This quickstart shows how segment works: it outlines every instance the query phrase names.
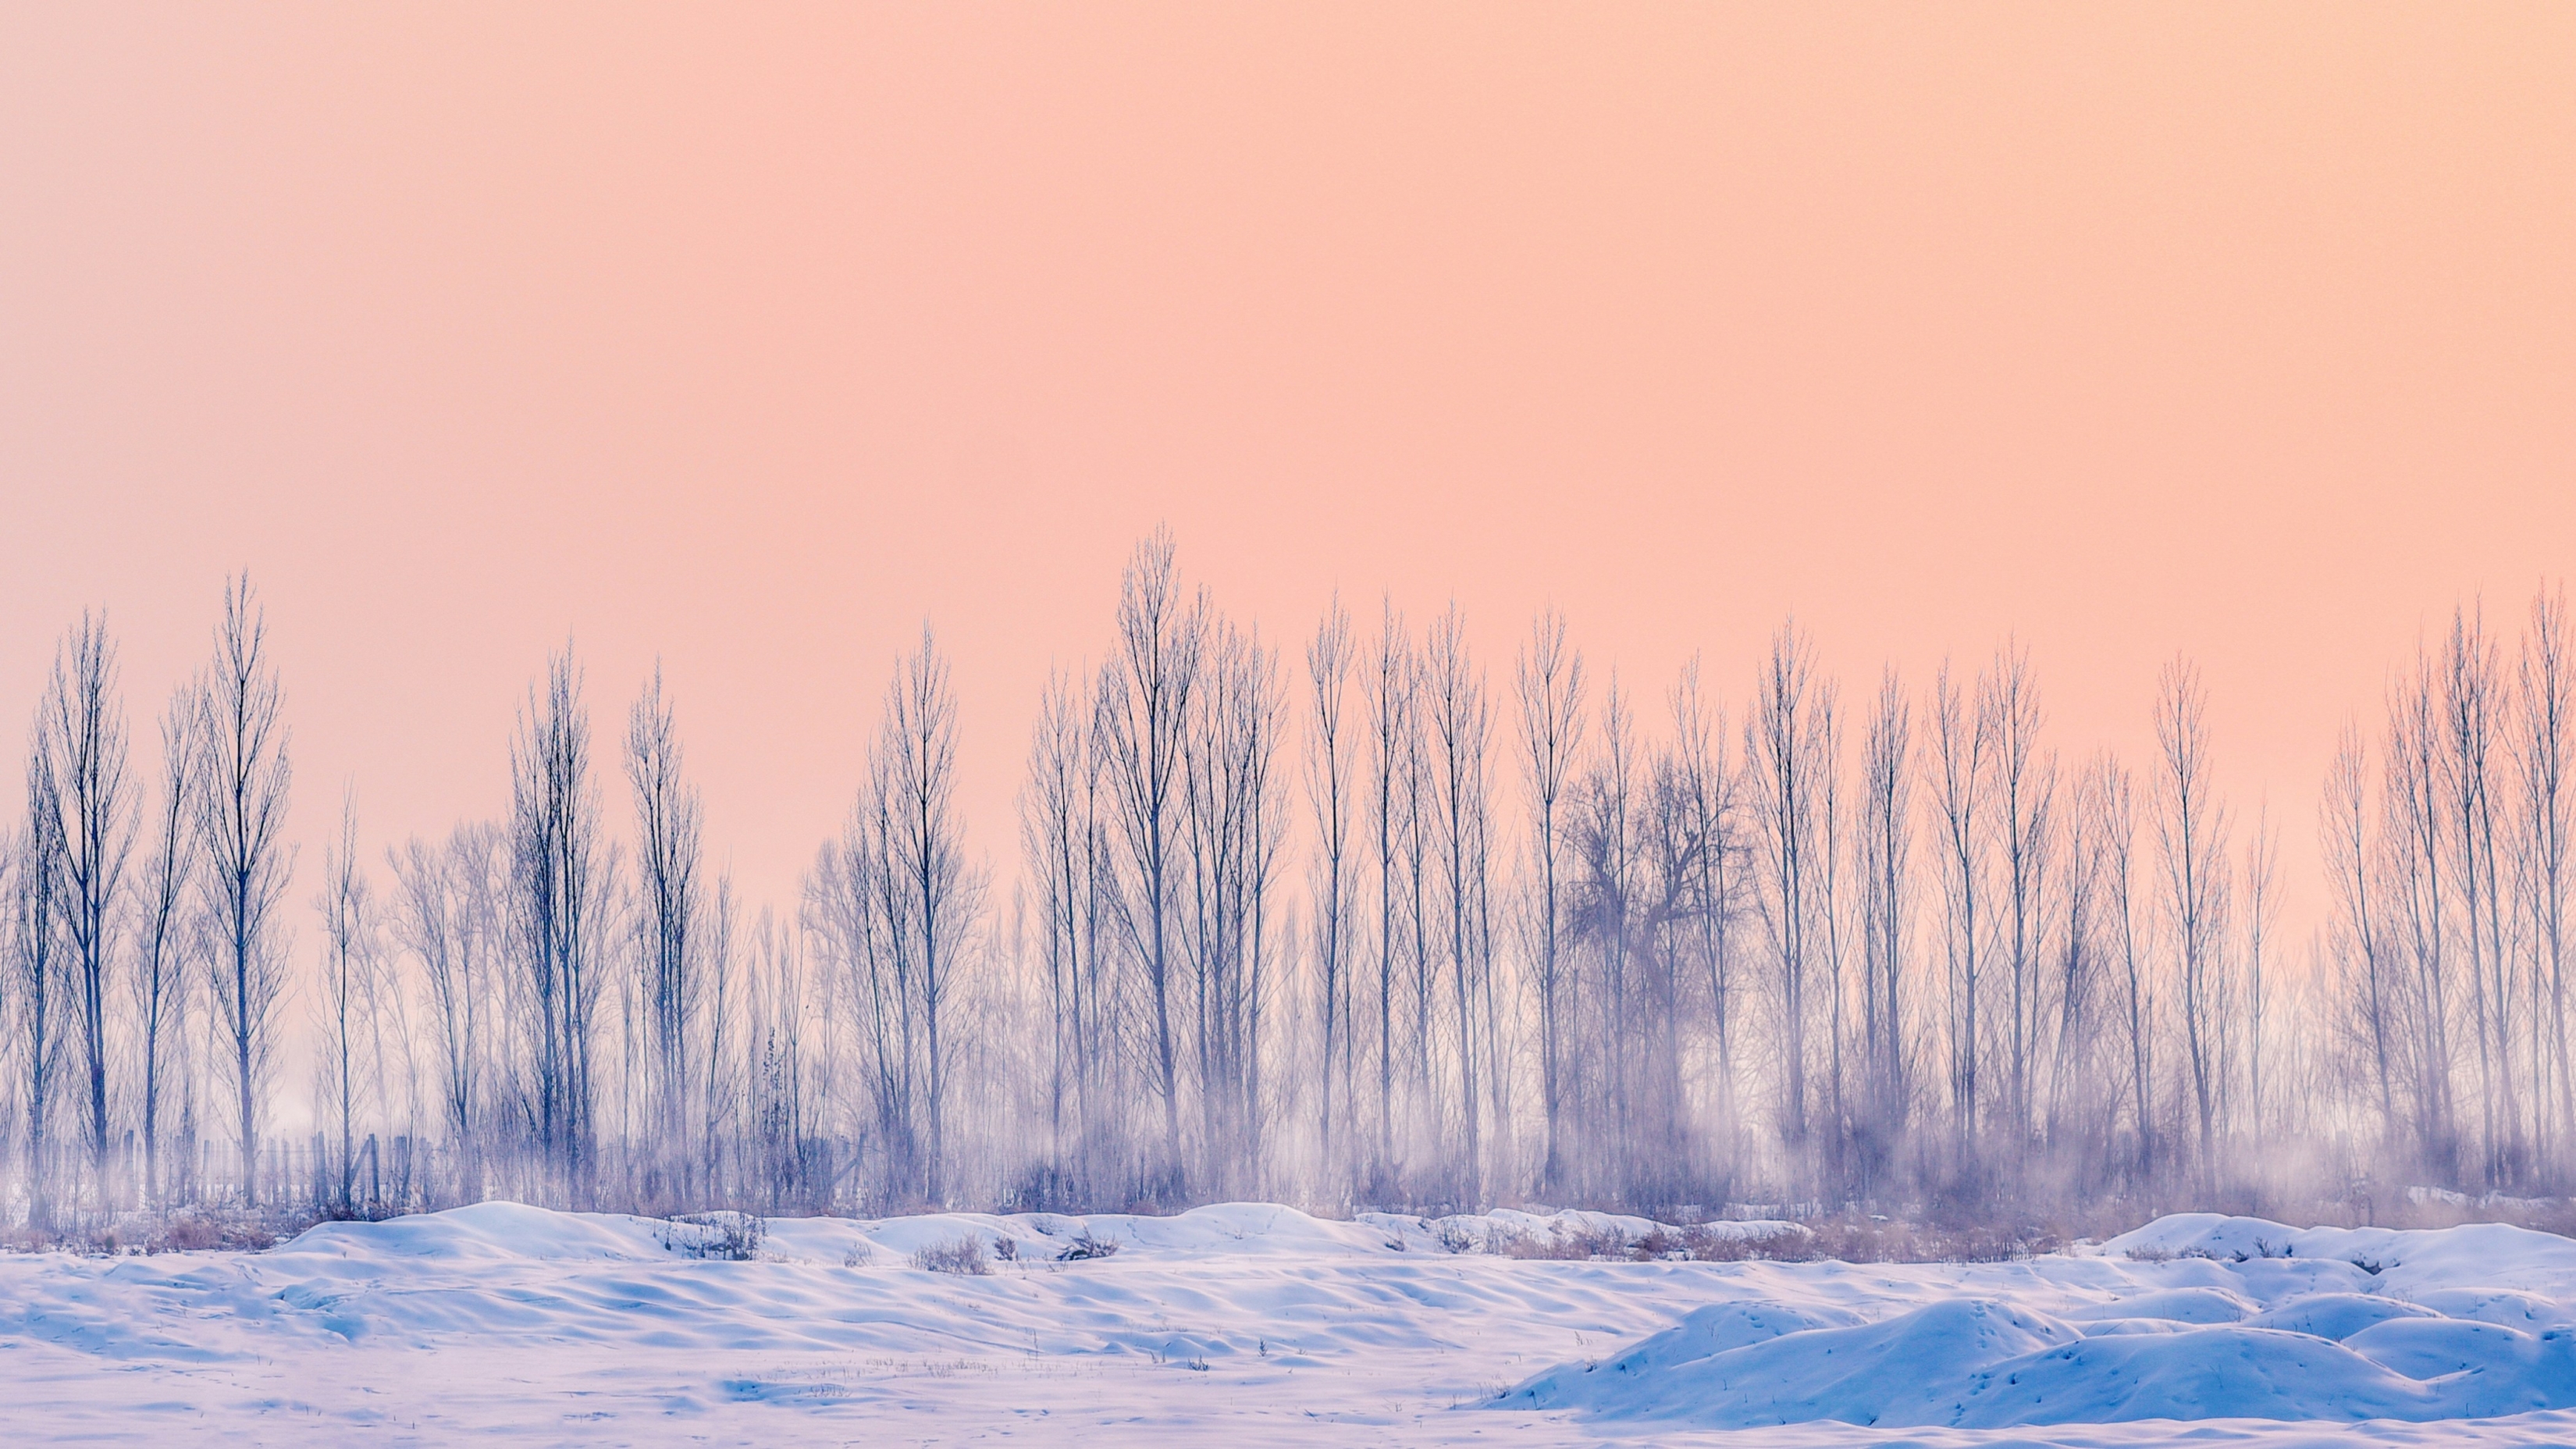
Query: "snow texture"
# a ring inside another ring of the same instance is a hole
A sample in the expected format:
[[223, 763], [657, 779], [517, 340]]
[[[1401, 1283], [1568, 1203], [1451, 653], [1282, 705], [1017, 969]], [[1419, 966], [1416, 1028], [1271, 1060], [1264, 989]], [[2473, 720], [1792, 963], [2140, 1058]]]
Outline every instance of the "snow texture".
[[[2004, 1265], [1881, 1265], [1530, 1260], [1486, 1250], [1535, 1240], [1645, 1236], [1646, 1220], [1585, 1213], [1319, 1219], [1275, 1205], [1228, 1204], [1168, 1217], [943, 1214], [883, 1220], [775, 1219], [739, 1262], [721, 1224], [689, 1225], [489, 1203], [382, 1223], [323, 1225], [268, 1253], [0, 1257], [0, 1443], [186, 1438], [245, 1443], [807, 1444], [988, 1442], [1305, 1444], [1604, 1443], [2076, 1445], [2576, 1442], [2576, 1243], [2519, 1229], [2309, 1230], [2211, 1214], [2167, 1218], [2096, 1248]], [[971, 1237], [989, 1272], [961, 1275], [916, 1266]]]

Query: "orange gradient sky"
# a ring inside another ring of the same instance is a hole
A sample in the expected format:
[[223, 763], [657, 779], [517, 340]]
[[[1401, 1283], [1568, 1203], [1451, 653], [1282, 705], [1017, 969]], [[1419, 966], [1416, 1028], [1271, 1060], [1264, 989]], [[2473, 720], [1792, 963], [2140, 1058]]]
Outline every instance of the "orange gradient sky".
[[2514, 623], [2536, 581], [2576, 564], [2576, 7], [2462, 6], [740, 6], [9, 6], [0, 40], [0, 721], [26, 717], [59, 632], [86, 605], [113, 610], [141, 753], [165, 691], [203, 654], [225, 572], [247, 565], [265, 592], [294, 724], [303, 902], [345, 781], [371, 844], [504, 809], [511, 714], [550, 648], [576, 637], [606, 737], [658, 653], [667, 663], [717, 857], [775, 902], [845, 811], [891, 661], [927, 616], [956, 655], [976, 844], [1008, 872], [1025, 735], [1049, 664], [1099, 655], [1122, 557], [1161, 520], [1224, 606], [1301, 637], [1331, 589], [1429, 614], [1456, 598], [1499, 680], [1533, 608], [1557, 600], [1594, 658], [1656, 695], [1691, 650], [1739, 697], [1765, 635], [1794, 613], [1857, 698], [1891, 658], [1921, 681], [1947, 650], [1981, 661], [2009, 629], [2032, 646], [2060, 748], [2143, 750], [2156, 667], [2179, 649], [2206, 668], [2225, 783], [2245, 813], [2267, 792], [2296, 877], [2311, 868], [2315, 784], [2346, 715], [2374, 709], [2388, 666], [2465, 594]]

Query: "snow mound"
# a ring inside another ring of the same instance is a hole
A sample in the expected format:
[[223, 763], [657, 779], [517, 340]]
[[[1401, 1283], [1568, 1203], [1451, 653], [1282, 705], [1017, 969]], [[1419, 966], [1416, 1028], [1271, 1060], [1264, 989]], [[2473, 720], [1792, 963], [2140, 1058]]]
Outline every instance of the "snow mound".
[[2576, 1286], [2576, 1240], [2504, 1224], [2477, 1224], [2430, 1230], [2317, 1228], [2297, 1229], [2261, 1219], [2204, 1214], [2173, 1214], [2102, 1244], [2104, 1255], [2134, 1258], [2187, 1258], [2244, 1265], [2266, 1262], [2332, 1261], [2357, 1267], [2383, 1292], [2412, 1292], [2461, 1287], [2546, 1291]]
[[2228, 1325], [2164, 1334], [2092, 1337], [2065, 1347], [1989, 1365], [1954, 1415], [1937, 1421], [1958, 1427], [1991, 1428], [2164, 1419], [2253, 1418], [2280, 1420], [2434, 1419], [2463, 1416], [2443, 1406], [2437, 1394], [2330, 1340], [2294, 1333]]
[[596, 1262], [637, 1261], [664, 1256], [644, 1219], [619, 1216], [560, 1213], [513, 1202], [491, 1201], [439, 1212], [384, 1220], [331, 1222], [315, 1225], [272, 1253], [280, 1257], [319, 1257], [353, 1261], [413, 1259], [458, 1263], [515, 1260], [542, 1262]]
[[1607, 1425], [1624, 1421], [1727, 1430], [1806, 1423], [1985, 1430], [2157, 1420], [2440, 1421], [2576, 1408], [2576, 1242], [2497, 1225], [2422, 1231], [2298, 1229], [2254, 1219], [2189, 1214], [2152, 1223], [2087, 1255], [1988, 1268], [1961, 1267], [1883, 1283], [1879, 1317], [1864, 1319], [1815, 1301], [1859, 1271], [1807, 1273], [1808, 1299], [1782, 1298], [1768, 1281], [1764, 1297], [1709, 1304], [1608, 1359], [1559, 1363], [1497, 1396], [1490, 1408], [1565, 1408]]
[[2062, 1316], [2072, 1321], [2105, 1320], [2154, 1320], [2191, 1325], [2207, 1325], [2243, 1321], [2256, 1311], [2253, 1304], [2237, 1293], [2214, 1287], [2187, 1287], [2140, 1294], [2109, 1303], [2068, 1310]]
[[1941, 1302], [1871, 1325], [1793, 1328], [1742, 1346], [1695, 1353], [1709, 1339], [1685, 1326], [1654, 1336], [1610, 1364], [1563, 1366], [1528, 1381], [1503, 1396], [1506, 1406], [1582, 1407], [1613, 1416], [1686, 1417], [1702, 1427], [1745, 1428], [1826, 1419], [1861, 1424], [1951, 1424], [1986, 1369], [2080, 1337], [2063, 1322], [1991, 1301], [1962, 1299]]
[[2275, 1329], [2341, 1342], [2372, 1326], [2395, 1319], [2441, 1317], [2434, 1310], [2403, 1301], [2367, 1294], [2330, 1292], [2305, 1295], [2246, 1319], [2248, 1327]]

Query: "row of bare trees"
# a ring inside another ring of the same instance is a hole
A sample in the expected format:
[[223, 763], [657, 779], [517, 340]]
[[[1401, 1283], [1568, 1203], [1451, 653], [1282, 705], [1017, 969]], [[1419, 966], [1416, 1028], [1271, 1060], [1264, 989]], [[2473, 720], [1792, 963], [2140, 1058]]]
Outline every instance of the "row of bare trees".
[[2429, 1177], [2507, 1189], [2560, 1184], [2576, 1164], [2576, 1084], [2566, 1029], [2571, 825], [2576, 825], [2576, 671], [2563, 592], [2537, 597], [2510, 652], [2475, 610], [2461, 609], [2440, 642], [2426, 644], [2392, 682], [2376, 750], [2358, 722], [2346, 732], [2328, 777], [2321, 832], [2336, 907], [2322, 942], [2348, 1074], [2387, 1146]]
[[[1299, 649], [1225, 613], [1157, 533], [1128, 562], [1100, 663], [1056, 672], [1040, 699], [1007, 891], [958, 810], [960, 717], [948, 661], [929, 634], [895, 666], [844, 828], [821, 848], [790, 911], [748, 910], [706, 860], [702, 808], [658, 671], [597, 762], [583, 675], [567, 648], [530, 689], [507, 755], [509, 815], [370, 850], [347, 797], [299, 945], [289, 915], [288, 737], [257, 598], [231, 584], [209, 661], [164, 712], [158, 773], [134, 770], [112, 636], [97, 615], [68, 632], [34, 718], [23, 817], [6, 851], [5, 1130], [12, 1199], [32, 1222], [259, 1192], [276, 1123], [308, 1124], [306, 1190], [328, 1211], [400, 1210], [503, 1194], [581, 1206], [1097, 1206], [1270, 1196], [1330, 1206], [1553, 1200], [1663, 1207], [1753, 1198], [1814, 1204], [2225, 1203], [2347, 1192], [2358, 1179], [2520, 1192], [2558, 1191], [2576, 1167], [2576, 1070], [2565, 1001], [2572, 684], [2562, 595], [2544, 592], [2511, 642], [2467, 609], [2395, 679], [2382, 731], [2349, 730], [2329, 775], [2320, 828], [2333, 905], [2301, 954], [2282, 951], [2277, 829], [2224, 791], [2204, 685], [2182, 659], [2157, 680], [2148, 758], [2062, 750], [2026, 648], [1912, 684], [1891, 668], [1852, 706], [1801, 630], [1782, 628], [1735, 702], [1695, 662], [1651, 692], [1594, 670], [1554, 612], [1489, 661], [1454, 605], [1418, 628], [1389, 602], [1361, 622], [1337, 599]], [[309, 1083], [309, 1119], [282, 1084], [291, 1057]]]
[[[246, 1154], [256, 1157], [289, 973], [279, 909], [292, 866], [292, 847], [282, 838], [290, 780], [282, 701], [260, 609], [244, 580], [228, 587], [211, 661], [174, 695], [161, 719], [162, 771], [149, 783], [133, 776], [117, 651], [103, 616], [87, 615], [63, 639], [30, 730], [24, 816], [1, 863], [8, 905], [4, 1001], [11, 1083], [5, 1120], [21, 1170], [14, 1179], [31, 1222], [49, 1223], [67, 1191], [95, 1202], [123, 1189], [161, 1196], [164, 1140], [174, 1122], [184, 1140], [225, 1121]], [[139, 1132], [140, 1184], [130, 1178], [130, 1134]]]
[[[2028, 650], [2008, 642], [1982, 670], [1943, 669], [1919, 692], [1890, 669], [1849, 729], [1840, 689], [1794, 626], [1777, 635], [1735, 724], [1691, 664], [1653, 706], [1590, 671], [1559, 616], [1538, 619], [1498, 691], [1454, 608], [1417, 632], [1391, 606], [1364, 632], [1337, 601], [1306, 645], [1302, 700], [1279, 699], [1273, 658], [1176, 577], [1169, 539], [1155, 538], [1130, 563], [1108, 662], [1050, 685], [1025, 790], [1014, 980], [1043, 982], [1045, 1131], [1031, 1179], [1070, 1199], [1288, 1193], [1336, 1202], [1466, 1202], [1518, 1196], [1666, 1205], [1758, 1192], [1815, 1202], [2103, 1198], [2221, 1201], [2287, 1190], [2341, 1192], [2371, 1174], [2483, 1188], [2541, 1184], [2512, 1137], [2576, 1131], [2555, 970], [2537, 948], [2564, 894], [2546, 813], [2494, 827], [2529, 847], [2458, 844], [2449, 868], [2455, 952], [2487, 963], [2430, 1023], [2467, 1013], [2484, 1032], [2479, 1089], [2499, 1144], [2479, 1164], [2410, 1147], [2358, 1084], [2339, 936], [2325, 934], [2295, 971], [2282, 967], [2278, 832], [2263, 808], [2244, 819], [2222, 791], [2204, 684], [2184, 659], [2156, 681], [2153, 754], [2139, 763], [2057, 749]], [[1295, 720], [1303, 800], [1273, 804], [1263, 742]], [[1278, 910], [1281, 817], [1293, 811], [1304, 889]], [[2508, 1086], [2545, 1073], [2563, 1086], [2552, 1106]], [[2463, 1080], [2470, 1058], [2446, 1058], [2426, 1082]], [[2555, 659], [2543, 603], [2534, 659]]]

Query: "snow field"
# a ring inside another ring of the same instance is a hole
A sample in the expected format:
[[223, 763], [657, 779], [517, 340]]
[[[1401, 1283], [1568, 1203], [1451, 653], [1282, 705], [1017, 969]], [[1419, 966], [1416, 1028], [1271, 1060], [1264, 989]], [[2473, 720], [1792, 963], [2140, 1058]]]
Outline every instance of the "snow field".
[[[1644, 1237], [1648, 1221], [1580, 1213], [1324, 1221], [1277, 1205], [1227, 1204], [1169, 1217], [942, 1214], [883, 1220], [769, 1219], [747, 1262], [708, 1257], [722, 1229], [489, 1203], [378, 1224], [325, 1224], [266, 1254], [0, 1258], [0, 1443], [224, 1435], [239, 1442], [774, 1444], [1033, 1442], [1290, 1444], [1617, 1443], [2231, 1444], [2576, 1443], [2576, 1243], [2500, 1226], [2421, 1232], [2310, 1230], [2205, 1215], [2168, 1218], [2095, 1249], [1994, 1266], [1522, 1260], [1482, 1249], [1576, 1233]], [[923, 1271], [913, 1259], [972, 1237], [990, 1267], [983, 1275]]]

